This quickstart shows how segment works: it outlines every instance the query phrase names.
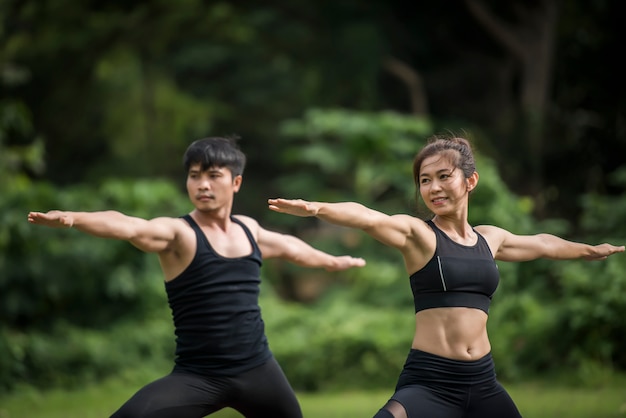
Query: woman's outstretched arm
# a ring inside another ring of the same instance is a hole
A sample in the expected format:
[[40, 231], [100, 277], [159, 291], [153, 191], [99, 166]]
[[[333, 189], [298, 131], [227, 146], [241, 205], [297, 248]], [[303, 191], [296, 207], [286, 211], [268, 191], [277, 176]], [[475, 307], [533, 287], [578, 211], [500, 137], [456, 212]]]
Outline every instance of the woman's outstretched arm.
[[269, 209], [278, 212], [303, 217], [315, 217], [334, 224], [351, 228], [360, 229], [384, 244], [394, 248], [402, 249], [406, 248], [409, 237], [422, 235], [430, 228], [421, 220], [405, 214], [388, 215], [355, 202], [339, 202], [335, 203], [306, 201], [301, 199], [292, 200], [288, 199], [277, 198], [268, 200]]
[[486, 237], [493, 249], [495, 258], [504, 261], [527, 261], [542, 258], [557, 260], [583, 259], [588, 260], [603, 260], [616, 253], [624, 252], [625, 247], [606, 243], [594, 245], [566, 240], [555, 235], [544, 233], [533, 235], [517, 235], [498, 227], [485, 225], [475, 228]]

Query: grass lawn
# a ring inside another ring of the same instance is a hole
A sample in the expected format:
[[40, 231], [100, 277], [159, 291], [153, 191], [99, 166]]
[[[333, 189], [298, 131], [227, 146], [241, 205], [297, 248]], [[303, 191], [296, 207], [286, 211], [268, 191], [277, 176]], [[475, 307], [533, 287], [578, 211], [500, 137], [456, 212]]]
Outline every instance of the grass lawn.
[[[551, 385], [545, 382], [505, 385], [525, 418], [626, 418], [626, 386], [624, 378], [602, 388], [588, 389]], [[52, 390], [43, 392], [25, 388], [10, 396], [0, 398], [0, 418], [106, 418], [138, 388], [137, 383], [133, 384], [117, 380], [113, 380], [97, 385], [87, 386], [75, 391]], [[371, 418], [374, 414], [388, 399], [390, 391], [347, 391], [335, 393], [299, 393], [299, 397], [305, 418]], [[217, 418], [240, 418], [243, 416], [232, 410], [223, 410], [211, 416]]]

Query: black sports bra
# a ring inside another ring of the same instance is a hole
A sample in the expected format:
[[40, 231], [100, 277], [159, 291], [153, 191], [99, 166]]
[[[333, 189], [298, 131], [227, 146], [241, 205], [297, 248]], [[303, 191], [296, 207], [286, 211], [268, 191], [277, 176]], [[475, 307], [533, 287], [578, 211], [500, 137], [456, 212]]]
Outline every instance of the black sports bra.
[[477, 231], [478, 241], [474, 246], [466, 246], [453, 241], [429, 219], [428, 224], [436, 234], [436, 250], [430, 261], [421, 269], [410, 276], [410, 283], [414, 298], [415, 312], [438, 307], [467, 307], [480, 309], [488, 313], [492, 296], [496, 290], [500, 280], [498, 268], [486, 240]]

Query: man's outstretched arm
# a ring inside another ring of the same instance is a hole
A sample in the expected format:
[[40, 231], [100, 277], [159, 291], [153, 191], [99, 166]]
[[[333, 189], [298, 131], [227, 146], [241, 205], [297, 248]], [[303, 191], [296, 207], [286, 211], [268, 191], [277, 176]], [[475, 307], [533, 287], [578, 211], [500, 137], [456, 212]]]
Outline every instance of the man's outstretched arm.
[[157, 218], [150, 220], [129, 216], [116, 211], [84, 212], [78, 212], [53, 210], [48, 212], [29, 212], [27, 221], [32, 224], [56, 228], [72, 228], [97, 237], [128, 241], [141, 250], [148, 252], [159, 252], [165, 250], [174, 239], [176, 235], [176, 230], [179, 220], [170, 218]]
[[329, 254], [313, 247], [301, 239], [292, 235], [279, 233], [267, 230], [259, 226], [257, 232], [257, 241], [264, 258], [280, 258], [303, 267], [316, 268], [323, 268], [329, 271], [339, 271], [354, 267], [363, 267], [366, 263], [364, 259], [347, 255], [337, 256]]

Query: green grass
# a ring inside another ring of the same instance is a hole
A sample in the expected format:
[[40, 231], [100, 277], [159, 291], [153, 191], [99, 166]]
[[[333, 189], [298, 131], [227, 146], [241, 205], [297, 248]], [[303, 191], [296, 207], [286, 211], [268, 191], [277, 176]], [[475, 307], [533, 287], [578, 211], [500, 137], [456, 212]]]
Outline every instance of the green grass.
[[[504, 384], [515, 401], [525, 418], [626, 418], [626, 379], [616, 379], [616, 381], [594, 389], [569, 387], [563, 384], [553, 385], [546, 382], [515, 384]], [[117, 379], [105, 382], [99, 385], [92, 385], [71, 391], [55, 389], [43, 392], [28, 388], [24, 388], [11, 395], [0, 398], [0, 418], [106, 418], [138, 388], [137, 384]], [[333, 393], [298, 393], [305, 418], [371, 418], [374, 414], [388, 399], [390, 391], [348, 391]], [[232, 410], [223, 410], [210, 417], [221, 418], [241, 418], [241, 415]]]

